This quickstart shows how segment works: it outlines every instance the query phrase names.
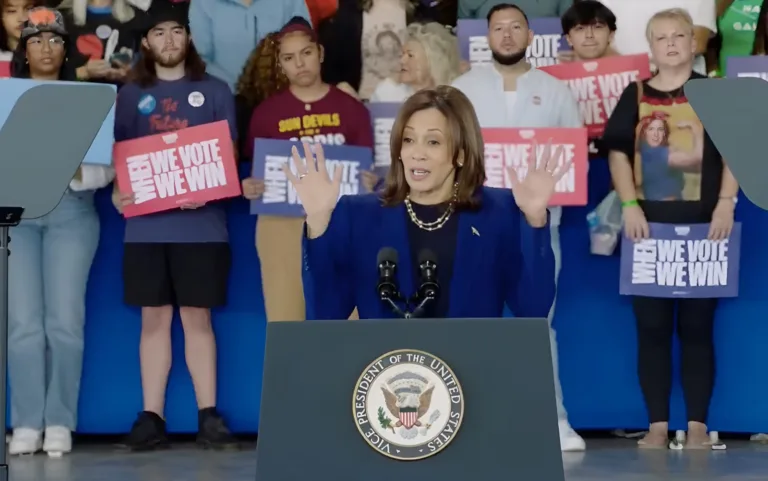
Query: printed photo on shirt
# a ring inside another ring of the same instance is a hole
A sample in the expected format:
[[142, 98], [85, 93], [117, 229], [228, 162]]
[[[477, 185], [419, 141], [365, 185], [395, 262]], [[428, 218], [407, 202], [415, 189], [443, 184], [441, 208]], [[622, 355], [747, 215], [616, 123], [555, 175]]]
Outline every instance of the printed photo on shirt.
[[698, 201], [701, 197], [701, 175], [704, 152], [705, 133], [703, 126], [685, 97], [661, 99], [644, 96], [639, 104], [639, 122], [636, 128], [636, 149], [634, 167], [634, 174], [638, 198], [655, 201]]

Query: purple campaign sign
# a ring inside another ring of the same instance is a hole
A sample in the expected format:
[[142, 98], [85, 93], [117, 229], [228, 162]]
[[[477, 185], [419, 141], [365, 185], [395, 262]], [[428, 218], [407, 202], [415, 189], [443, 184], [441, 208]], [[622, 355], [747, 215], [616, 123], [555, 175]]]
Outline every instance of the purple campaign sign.
[[[561, 21], [558, 17], [536, 18], [530, 20], [530, 28], [534, 33], [534, 39], [526, 54], [530, 63], [537, 67], [553, 65], [557, 63], [557, 53], [561, 50], [568, 50], [568, 44], [562, 40], [562, 32]], [[459, 19], [457, 26], [457, 34], [461, 59], [469, 61], [471, 65], [489, 63], [492, 59], [487, 40], [488, 26], [486, 19]]]
[[650, 238], [636, 243], [623, 235], [621, 254], [620, 294], [664, 298], [721, 298], [738, 296], [741, 229], [741, 223], [735, 223], [730, 238], [723, 241], [711, 241], [707, 239], [710, 224], [677, 225], [650, 223]]
[[726, 78], [752, 77], [761, 78], [768, 81], [768, 57], [764, 56], [751, 56], [749, 57], [728, 57], [726, 67]]
[[[287, 162], [295, 174], [295, 170], [290, 159], [292, 146], [297, 145], [303, 151], [299, 143], [290, 141], [256, 138], [254, 144], [253, 177], [265, 180], [265, 191], [262, 197], [251, 202], [251, 214], [291, 217], [304, 217], [304, 210], [292, 185], [283, 171], [283, 167]], [[331, 177], [336, 168], [342, 168], [341, 195], [354, 195], [364, 192], [360, 172], [371, 168], [373, 161], [372, 149], [365, 147], [323, 145], [326, 162]]]
[[376, 172], [380, 177], [384, 177], [388, 171], [391, 162], [390, 149], [390, 142], [391, 130], [401, 104], [397, 103], [369, 103], [368, 108], [370, 112], [372, 122], [374, 137], [374, 164]]

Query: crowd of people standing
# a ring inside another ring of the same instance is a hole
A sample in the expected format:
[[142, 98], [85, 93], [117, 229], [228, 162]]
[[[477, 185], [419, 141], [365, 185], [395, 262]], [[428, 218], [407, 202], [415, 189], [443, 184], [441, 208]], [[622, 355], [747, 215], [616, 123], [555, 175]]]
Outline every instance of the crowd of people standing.
[[[575, 100], [566, 84], [526, 62], [526, 51], [533, 38], [529, 18], [560, 17], [565, 41], [572, 48], [559, 54], [562, 62], [593, 60], [610, 56], [648, 53], [656, 75], [626, 88], [591, 156], [590, 178], [605, 180], [589, 187], [605, 194], [613, 187], [620, 196], [627, 235], [638, 239], [648, 235], [648, 222], [703, 222], [712, 224], [712, 239], [728, 237], [739, 186], [685, 99], [682, 87], [689, 79], [722, 74], [728, 56], [765, 54], [767, 20], [762, 0], [646, 0], [642, 2], [581, 0], [521, 1], [515, 5], [489, 0], [337, 0], [207, 0], [142, 2], [127, 0], [1, 0], [0, 60], [9, 60], [11, 77], [112, 83], [118, 87], [114, 140], [119, 141], [226, 120], [241, 163], [253, 159], [253, 139], [266, 138], [325, 144], [374, 147], [367, 102], [403, 102], [418, 91], [451, 84], [469, 100], [481, 127], [574, 128], [584, 125]], [[84, 338], [86, 284], [100, 234], [92, 193], [113, 183], [112, 168], [82, 165], [59, 205], [42, 219], [26, 220], [13, 229], [9, 318], [9, 358], [13, 436], [11, 454], [70, 452], [77, 423], [77, 404]], [[212, 448], [238, 447], [216, 405], [216, 346], [210, 310], [226, 304], [226, 286], [232, 259], [222, 202], [214, 202], [126, 220], [123, 272], [125, 303], [142, 308], [140, 359], [144, 406], [124, 444], [131, 451], [168, 447], [163, 410], [171, 357], [171, 320], [178, 307], [185, 334], [186, 357], [199, 409], [199, 444]], [[678, 301], [637, 297], [634, 306], [638, 329], [639, 377], [650, 419], [650, 431], [639, 443], [644, 448], [667, 447], [672, 367], [672, 338], [675, 326], [681, 339], [683, 384], [689, 421], [686, 448], [707, 448], [707, 413], [714, 383], [713, 325], [716, 299]], [[255, 234], [268, 321], [299, 321], [307, 318], [302, 279], [303, 219], [261, 215]], [[460, 60], [455, 31], [458, 18], [486, 18], [492, 64], [470, 67]], [[560, 440], [563, 451], [585, 450], [585, 441], [571, 428], [558, 380], [556, 332], [550, 328], [557, 392]], [[309, 132], [280, 129], [281, 120], [308, 114], [338, 115], [339, 123]], [[675, 187], [652, 162], [661, 157], [674, 170], [699, 174], [695, 183]], [[414, 214], [423, 225], [436, 225], [445, 215], [445, 206], [411, 203]], [[548, 220], [557, 278], [562, 261], [559, 240], [560, 208], [552, 208]], [[688, 131], [694, 140], [685, 153], [654, 137]], [[258, 199], [266, 189], [262, 180], [244, 178], [241, 185], [246, 199]], [[671, 125], [659, 104], [687, 111], [685, 124]], [[367, 191], [378, 192], [384, 181], [371, 171], [363, 174]], [[134, 200], [114, 185], [113, 202], [119, 211]], [[552, 320], [555, 304], [541, 316]], [[205, 102], [192, 102], [192, 94], [201, 95]]]

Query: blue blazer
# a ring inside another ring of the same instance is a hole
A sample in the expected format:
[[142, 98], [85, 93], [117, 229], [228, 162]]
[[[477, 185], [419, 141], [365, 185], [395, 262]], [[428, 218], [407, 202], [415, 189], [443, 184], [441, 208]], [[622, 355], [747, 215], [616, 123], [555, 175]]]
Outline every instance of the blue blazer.
[[[477, 211], [464, 211], [460, 213], [454, 270], [449, 291], [449, 318], [502, 318], [505, 302], [517, 317], [547, 317], [555, 297], [555, 265], [548, 226], [532, 229], [517, 206], [510, 190], [483, 187], [481, 193], [483, 206]], [[382, 247], [392, 247], [399, 253], [397, 276], [401, 293], [405, 296], [413, 295], [417, 287], [413, 278], [407, 226], [409, 219], [404, 205], [384, 207], [376, 194], [341, 197], [332, 215], [327, 231], [316, 239], [308, 240], [305, 229], [303, 244], [303, 281], [306, 301], [307, 319], [347, 319], [357, 306], [360, 319], [394, 318], [394, 314], [380, 300], [376, 291], [378, 279], [377, 254]]]

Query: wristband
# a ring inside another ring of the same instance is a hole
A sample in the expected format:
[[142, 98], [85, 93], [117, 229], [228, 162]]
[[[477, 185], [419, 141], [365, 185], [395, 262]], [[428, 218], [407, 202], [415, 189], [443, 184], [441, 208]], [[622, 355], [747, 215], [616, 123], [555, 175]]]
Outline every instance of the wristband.
[[639, 206], [639, 203], [637, 199], [632, 199], [634, 200], [625, 201], [621, 203], [622, 208], [635, 206]]

